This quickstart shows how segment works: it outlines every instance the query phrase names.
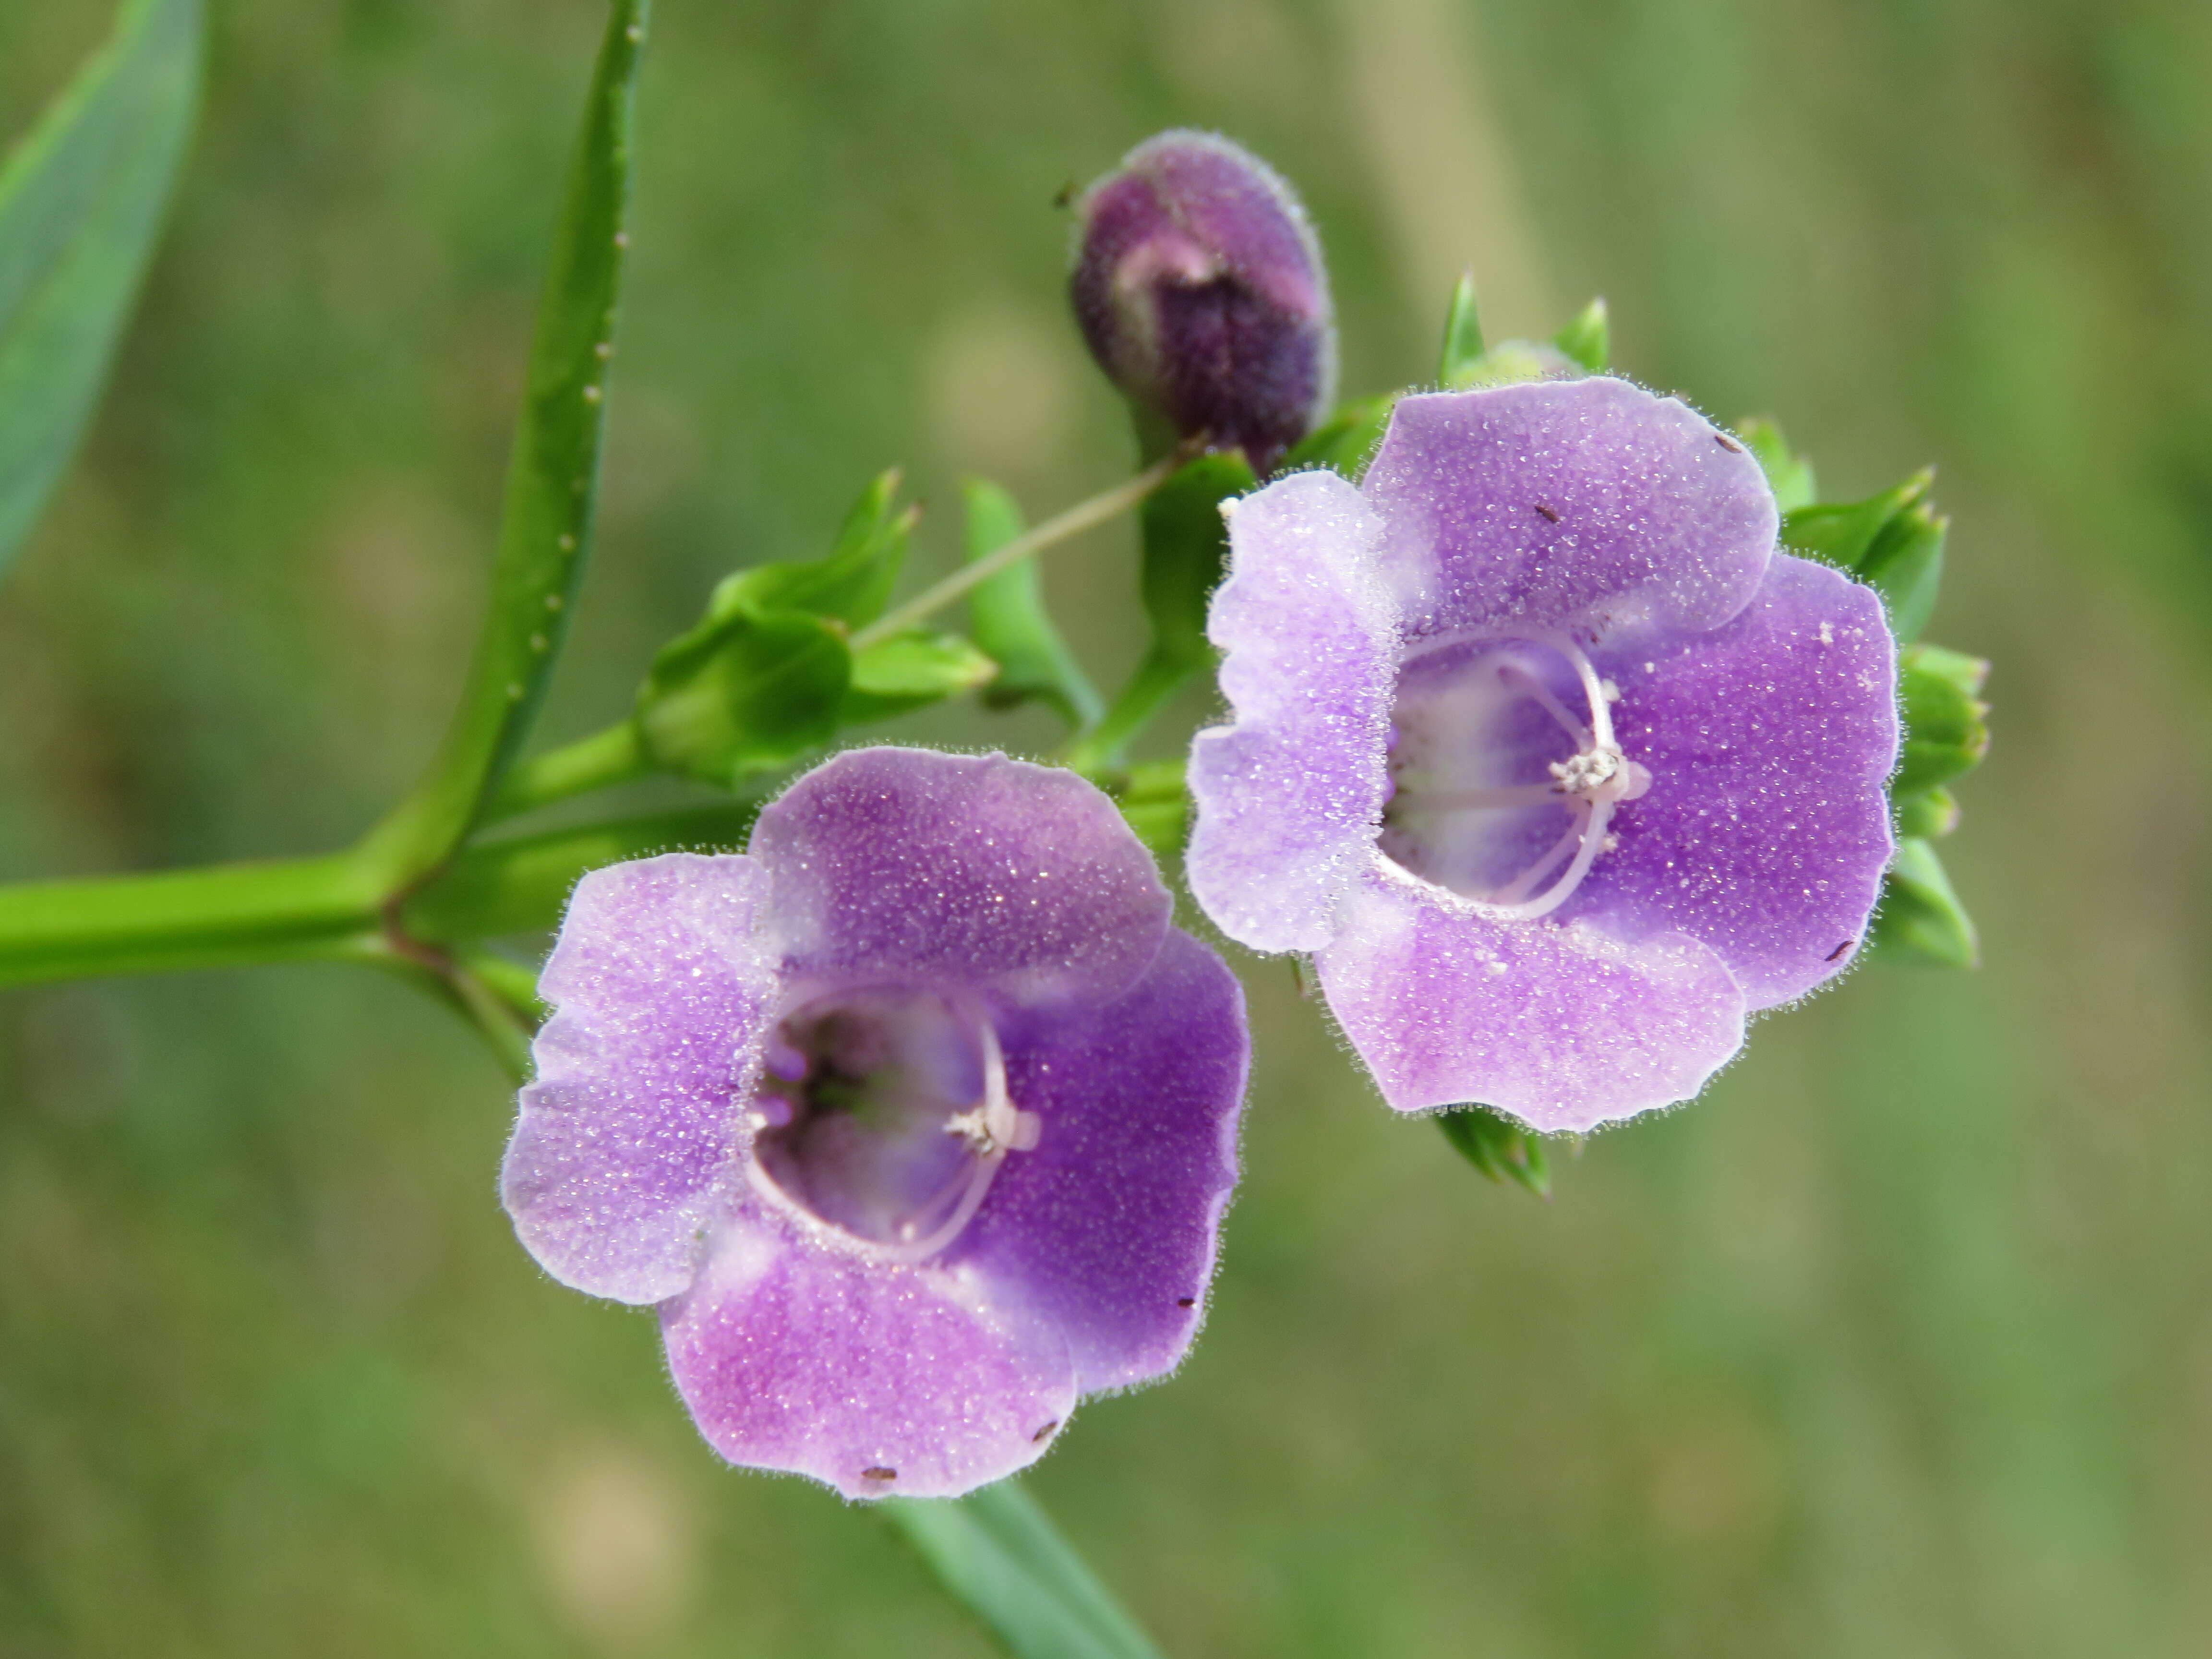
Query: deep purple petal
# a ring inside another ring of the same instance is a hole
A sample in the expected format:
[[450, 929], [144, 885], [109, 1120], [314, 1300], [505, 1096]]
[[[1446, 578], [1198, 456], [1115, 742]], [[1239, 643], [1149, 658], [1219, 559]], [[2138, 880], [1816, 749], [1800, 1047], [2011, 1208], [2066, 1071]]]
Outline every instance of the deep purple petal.
[[1066, 1347], [1048, 1323], [989, 1306], [969, 1273], [880, 1263], [803, 1237], [776, 1218], [748, 1208], [722, 1230], [694, 1289], [661, 1310], [672, 1376], [701, 1431], [720, 1454], [736, 1464], [808, 1474], [852, 1498], [956, 1496], [1017, 1471], [1040, 1456], [1074, 1406], [1078, 1389]]
[[1004, 1297], [1057, 1327], [1068, 1343], [1084, 1394], [1125, 1387], [1163, 1375], [1180, 1362], [1195, 1334], [1215, 1258], [1218, 1222], [1237, 1178], [1236, 1133], [1249, 1056], [1240, 985], [1214, 952], [1179, 930], [1171, 930], [1152, 969], [1127, 996], [1105, 1008], [1069, 1011], [1008, 1042], [1009, 1091], [1017, 1104], [1043, 1120], [1037, 1148], [1008, 1158], [956, 1258]]
[[1712, 629], [1733, 616], [1759, 586], [1774, 544], [1779, 522], [1773, 496], [1755, 459], [1688, 407], [1608, 376], [1403, 398], [1362, 488], [1387, 526], [1382, 556], [1409, 634], [1653, 618], [1684, 629]]
[[1235, 723], [1201, 732], [1194, 743], [1188, 776], [1197, 813], [1186, 866], [1193, 894], [1225, 933], [1254, 949], [1314, 950], [1333, 936], [1337, 904], [1370, 855], [1387, 786], [1385, 749], [1395, 672], [1392, 604], [1373, 574], [1379, 524], [1356, 489], [1332, 472], [1292, 474], [1239, 502], [1231, 514], [1230, 575], [1212, 599], [1208, 635], [1227, 653], [1220, 675]]
[[718, 1207], [737, 1130], [733, 1103], [758, 1053], [776, 994], [773, 965], [759, 942], [759, 921], [768, 888], [766, 872], [748, 857], [676, 854], [598, 869], [580, 881], [539, 987], [556, 1011], [534, 1042], [538, 1078], [520, 1093], [520, 1114], [502, 1166], [501, 1196], [526, 1247], [553, 1277], [586, 1291], [634, 1304], [653, 1304], [680, 1291], [692, 1280], [699, 1231]]
[[1070, 771], [1009, 759], [878, 746], [840, 754], [801, 778], [760, 815], [750, 848], [773, 878], [772, 926], [789, 975], [850, 979], [874, 976], [994, 990], [1016, 1003], [1117, 994], [1136, 979], [1158, 951], [1172, 907], [1151, 859], [1103, 792]]
[[1649, 630], [1599, 651], [1596, 665], [1622, 689], [1613, 718], [1623, 750], [1652, 773], [1650, 793], [1620, 807], [1612, 823], [1618, 842], [1564, 909], [1626, 939], [1676, 931], [1705, 941], [1728, 964], [1755, 1011], [1802, 994], [1848, 964], [1876, 901], [1893, 845], [1885, 786], [1897, 753], [1894, 647], [1876, 595], [1829, 568], [1779, 555], [1752, 605], [1723, 628], [1705, 635]]
[[1328, 1004], [1390, 1105], [1404, 1112], [1472, 1102], [1498, 1107], [1541, 1131], [1580, 1130], [1690, 1098], [1742, 1043], [1744, 997], [1718, 957], [1705, 945], [1680, 935], [1656, 935], [1632, 945], [1613, 942], [1589, 928], [1551, 921], [1496, 923], [1468, 914], [1435, 890], [1382, 868], [1362, 882], [1337, 940], [1315, 958]]

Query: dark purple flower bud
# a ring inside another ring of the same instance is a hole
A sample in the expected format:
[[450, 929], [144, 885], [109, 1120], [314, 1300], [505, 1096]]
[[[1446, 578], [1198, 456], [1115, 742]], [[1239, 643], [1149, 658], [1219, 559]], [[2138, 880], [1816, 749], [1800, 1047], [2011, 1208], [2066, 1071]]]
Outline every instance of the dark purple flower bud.
[[836, 757], [763, 810], [744, 855], [669, 854], [593, 871], [579, 884], [540, 986], [552, 1006], [503, 1169], [502, 1197], [528, 1249], [562, 1283], [625, 1303], [658, 1305], [671, 1372], [703, 1435], [733, 1463], [808, 1474], [851, 1497], [958, 1495], [1042, 1456], [1083, 1395], [1134, 1386], [1173, 1369], [1195, 1334], [1230, 1188], [1249, 1048], [1240, 988], [1216, 954], [1170, 924], [1171, 902], [1149, 857], [1105, 795], [1073, 773], [1015, 761], [878, 747]]
[[1391, 1105], [1407, 1112], [1482, 1102], [1543, 1130], [1581, 1130], [1690, 1097], [1741, 1045], [1747, 1015], [1798, 999], [1847, 966], [1865, 934], [1893, 845], [1884, 787], [1898, 757], [1895, 649], [1876, 594], [1833, 568], [1776, 551], [1776, 501], [1745, 447], [1683, 405], [1607, 377], [1404, 398], [1361, 487], [1325, 471], [1293, 474], [1243, 500], [1231, 517], [1231, 566], [1209, 617], [1235, 721], [1198, 736], [1188, 772], [1196, 814], [1187, 866], [1193, 894], [1225, 933], [1257, 950], [1312, 951], [1329, 1006]]
[[1327, 277], [1317, 239], [1291, 187], [1255, 156], [1217, 135], [1183, 130], [1160, 134], [1139, 146], [1083, 196], [1070, 294], [1078, 320], [1095, 357], [1146, 421], [1177, 439], [1203, 434], [1220, 447], [1239, 447], [1261, 476], [1311, 428], [1334, 394], [1335, 343]]

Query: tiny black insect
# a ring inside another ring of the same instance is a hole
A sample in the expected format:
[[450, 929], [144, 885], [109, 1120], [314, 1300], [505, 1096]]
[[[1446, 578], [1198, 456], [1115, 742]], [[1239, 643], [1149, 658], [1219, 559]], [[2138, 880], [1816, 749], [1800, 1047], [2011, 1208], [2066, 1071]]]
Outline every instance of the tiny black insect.
[[1560, 514], [1544, 504], [1535, 503], [1533, 509], [1547, 521], [1555, 524], [1560, 521]]
[[1079, 187], [1076, 181], [1071, 180], [1063, 185], [1053, 198], [1053, 205], [1059, 210], [1069, 207], [1079, 192]]
[[1744, 453], [1743, 446], [1726, 434], [1717, 432], [1715, 434], [1716, 440], [1722, 447], [1732, 453]]
[[877, 1466], [866, 1468], [862, 1471], [863, 1478], [872, 1481], [887, 1482], [896, 1480], [896, 1470], [887, 1467]]
[[1032, 1443], [1042, 1443], [1052, 1435], [1059, 1425], [1059, 1419], [1054, 1419], [1048, 1422], [1032, 1436]]
[[1837, 946], [1823, 959], [1832, 963], [1856, 941], [1852, 939], [1846, 939]]
[[1195, 1306], [1195, 1297], [1177, 1297], [1177, 1307], [1187, 1309]]

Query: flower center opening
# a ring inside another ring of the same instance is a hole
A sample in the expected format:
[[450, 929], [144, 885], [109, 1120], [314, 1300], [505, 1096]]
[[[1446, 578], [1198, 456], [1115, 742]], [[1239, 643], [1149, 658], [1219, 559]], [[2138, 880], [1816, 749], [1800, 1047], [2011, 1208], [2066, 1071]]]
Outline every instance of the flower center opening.
[[1012, 1105], [996, 1031], [986, 1014], [928, 989], [878, 985], [818, 996], [784, 1015], [772, 1034], [750, 1109], [755, 1137], [749, 1175], [766, 1194], [836, 1230], [872, 1255], [907, 1262], [926, 1260], [947, 1248], [970, 1222], [1007, 1155], [1037, 1146], [1042, 1121]]
[[1421, 642], [1400, 666], [1389, 761], [1393, 787], [1378, 843], [1384, 854], [1412, 874], [1481, 903], [1500, 920], [1528, 920], [1548, 915], [1571, 896], [1611, 841], [1608, 826], [1617, 805], [1644, 794], [1652, 781], [1647, 769], [1626, 757], [1614, 736], [1609, 707], [1619, 692], [1600, 678], [1586, 654], [1564, 634], [1527, 638], [1449, 638]]

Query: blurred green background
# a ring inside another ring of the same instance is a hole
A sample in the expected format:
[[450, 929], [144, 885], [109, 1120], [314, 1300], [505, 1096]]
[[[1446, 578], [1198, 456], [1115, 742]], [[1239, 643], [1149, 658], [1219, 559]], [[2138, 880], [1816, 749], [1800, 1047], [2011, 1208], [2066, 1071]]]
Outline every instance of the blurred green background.
[[[1045, 513], [1127, 470], [1124, 422], [1060, 312], [1060, 189], [1168, 124], [1218, 126], [1267, 155], [1307, 192], [1334, 262], [1352, 391], [1424, 377], [1451, 277], [1472, 263], [1496, 333], [1547, 331], [1594, 292], [1612, 301], [1618, 362], [1722, 417], [1776, 412], [1843, 496], [1936, 460], [1956, 528], [1938, 639], [1996, 659], [1997, 744], [1945, 854], [1985, 937], [1978, 975], [1869, 970], [1757, 1031], [1749, 1052], [1696, 1107], [1593, 1140], [1547, 1206], [1486, 1183], [1371, 1097], [1278, 963], [1249, 965], [1262, 1055], [1211, 1328], [1172, 1385], [1089, 1407], [1032, 1485], [1175, 1656], [2197, 1656], [2212, 1649], [2212, 1131], [2204, 1022], [2212, 454], [2212, 11], [2193, 0], [664, 0], [641, 100], [643, 175], [598, 563], [544, 735], [574, 736], [618, 713], [647, 657], [734, 564], [814, 553], [865, 477], [897, 460], [934, 503], [980, 469]], [[43, 1655], [980, 1655], [988, 1649], [877, 1521], [801, 1484], [727, 1472], [696, 1441], [663, 1380], [651, 1321], [554, 1286], [512, 1242], [492, 1188], [510, 1108], [493, 1064], [443, 1012], [368, 974], [330, 967], [72, 987], [0, 996], [0, 1653]], [[600, 15], [586, 0], [217, 0], [210, 100], [172, 228], [90, 445], [0, 595], [0, 878], [99, 872], [331, 846], [359, 831], [428, 755], [475, 623], [541, 259]], [[106, 0], [0, 6], [0, 131], [17, 133], [110, 21]], [[1113, 680], [1137, 648], [1126, 526], [1054, 554], [1048, 580], [1093, 671]], [[938, 741], [1040, 744], [1048, 726], [959, 713], [901, 728]], [[929, 519], [916, 562], [949, 562], [957, 524]]]

